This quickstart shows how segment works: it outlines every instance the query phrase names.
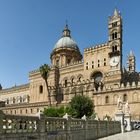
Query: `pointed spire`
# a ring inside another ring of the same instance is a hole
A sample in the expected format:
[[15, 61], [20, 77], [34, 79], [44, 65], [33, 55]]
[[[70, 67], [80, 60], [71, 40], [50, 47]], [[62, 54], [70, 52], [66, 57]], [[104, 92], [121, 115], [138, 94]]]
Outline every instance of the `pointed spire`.
[[116, 7], [114, 11], [114, 16], [117, 17], [119, 16], [119, 13]]
[[134, 56], [134, 54], [132, 50], [130, 50], [129, 56]]
[[71, 32], [68, 27], [67, 21], [66, 20], [66, 24], [63, 31], [63, 37], [71, 37], [70, 32], [71, 34]]

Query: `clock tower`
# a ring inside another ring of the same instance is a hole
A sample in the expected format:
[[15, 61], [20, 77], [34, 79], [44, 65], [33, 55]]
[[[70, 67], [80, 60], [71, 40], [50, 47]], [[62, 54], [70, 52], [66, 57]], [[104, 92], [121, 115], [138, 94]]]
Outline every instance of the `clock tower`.
[[109, 46], [109, 51], [108, 55], [109, 59], [109, 72], [112, 78], [112, 80], [116, 78], [117, 76], [119, 80], [120, 79], [121, 79], [122, 63], [122, 18], [120, 14], [117, 10], [116, 8], [114, 11], [114, 12], [113, 16], [109, 17], [108, 27], [109, 31], [109, 42], [108, 40]]

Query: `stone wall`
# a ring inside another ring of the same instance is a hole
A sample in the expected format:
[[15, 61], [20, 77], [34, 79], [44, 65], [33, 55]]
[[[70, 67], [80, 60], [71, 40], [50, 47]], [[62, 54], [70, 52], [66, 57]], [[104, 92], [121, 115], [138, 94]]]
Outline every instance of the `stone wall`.
[[76, 139], [83, 140], [91, 140], [103, 137], [121, 132], [121, 129], [120, 122], [108, 121], [85, 120], [79, 119], [74, 119], [68, 118], [70, 119], [58, 118], [47, 118], [43, 115], [35, 116], [21, 116], [5, 115], [1, 110], [0, 115], [0, 140], [29, 140], [33, 139], [40, 140], [78, 140]]

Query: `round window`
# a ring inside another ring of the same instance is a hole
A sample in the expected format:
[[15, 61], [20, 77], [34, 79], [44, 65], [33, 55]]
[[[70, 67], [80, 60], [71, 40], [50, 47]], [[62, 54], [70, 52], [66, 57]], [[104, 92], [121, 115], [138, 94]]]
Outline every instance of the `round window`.
[[93, 80], [98, 83], [102, 81], [103, 75], [101, 72], [98, 72], [94, 73], [91, 77], [91, 79], [95, 79]]

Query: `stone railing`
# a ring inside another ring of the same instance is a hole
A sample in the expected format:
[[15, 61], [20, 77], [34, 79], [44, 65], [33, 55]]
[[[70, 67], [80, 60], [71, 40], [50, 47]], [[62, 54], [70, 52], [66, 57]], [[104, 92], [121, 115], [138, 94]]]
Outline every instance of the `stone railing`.
[[39, 115], [39, 117], [31, 116], [18, 116], [6, 115], [1, 112], [0, 113], [0, 140], [26, 140], [30, 139], [43, 140], [78, 140], [76, 139], [83, 140], [95, 139], [122, 132], [121, 131], [121, 129], [120, 122], [110, 121], [106, 121], [86, 120], [81, 119], [63, 118], [50, 118], [46, 117], [43, 115]]

